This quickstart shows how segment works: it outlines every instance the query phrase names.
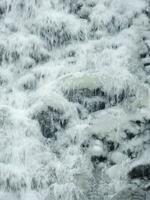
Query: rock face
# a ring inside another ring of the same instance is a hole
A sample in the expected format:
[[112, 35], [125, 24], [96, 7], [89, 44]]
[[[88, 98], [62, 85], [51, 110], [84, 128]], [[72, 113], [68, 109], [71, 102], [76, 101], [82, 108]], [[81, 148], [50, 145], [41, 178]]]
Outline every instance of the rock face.
[[92, 91], [87, 88], [84, 89], [68, 91], [67, 94], [64, 94], [67, 96], [68, 100], [73, 102], [77, 102], [82, 105], [90, 112], [94, 112], [96, 111], [105, 109], [107, 102], [107, 98], [105, 93], [99, 88], [96, 89]]
[[105, 109], [108, 105], [112, 106], [123, 101], [126, 97], [125, 98], [125, 93], [123, 90], [122, 93], [120, 95], [110, 96], [105, 92], [98, 88], [92, 91], [87, 88], [78, 90], [73, 90], [68, 92], [66, 95], [69, 101], [76, 102], [80, 103], [81, 104], [90, 112], [94, 112], [96, 111]]
[[99, 155], [101, 156], [94, 155], [96, 156], [92, 156], [91, 159], [91, 161], [93, 164], [95, 166], [100, 163], [103, 162], [104, 162], [108, 159], [106, 157]]
[[60, 130], [65, 128], [68, 122], [68, 120], [69, 119], [65, 118], [64, 113], [58, 110], [56, 110], [51, 107], [47, 107], [47, 109], [45, 110], [40, 111], [34, 118], [37, 119], [41, 128], [41, 131], [44, 137], [49, 138], [55, 138], [56, 140], [56, 135], [55, 133]]
[[144, 164], [146, 165], [142, 164], [144, 165], [139, 165], [130, 170], [128, 174], [131, 179], [139, 179], [150, 180], [150, 164]]
[[[127, 85], [125, 88], [121, 86], [121, 87], [117, 85], [117, 83], [113, 86], [112, 91], [109, 87], [107, 88], [104, 87], [101, 78], [105, 77], [104, 76], [103, 74], [94, 74], [88, 75], [80, 73], [82, 74], [78, 77], [71, 76], [62, 81], [62, 88], [65, 97], [71, 102], [78, 103], [84, 107], [89, 113], [95, 112], [101, 110], [103, 110], [116, 105], [122, 103], [133, 95], [134, 97], [134, 92], [131, 96], [130, 91], [130, 90]], [[105, 74], [106, 78], [109, 82], [109, 78], [108, 74]], [[117, 87], [119, 88], [117, 92]]]

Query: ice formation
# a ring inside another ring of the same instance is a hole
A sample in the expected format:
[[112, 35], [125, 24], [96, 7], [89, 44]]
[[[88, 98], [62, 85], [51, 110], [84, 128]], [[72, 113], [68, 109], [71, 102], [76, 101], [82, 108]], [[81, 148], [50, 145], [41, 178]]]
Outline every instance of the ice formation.
[[0, 0], [0, 200], [150, 200], [150, 97], [150, 4], [149, 0], [17, 0]]

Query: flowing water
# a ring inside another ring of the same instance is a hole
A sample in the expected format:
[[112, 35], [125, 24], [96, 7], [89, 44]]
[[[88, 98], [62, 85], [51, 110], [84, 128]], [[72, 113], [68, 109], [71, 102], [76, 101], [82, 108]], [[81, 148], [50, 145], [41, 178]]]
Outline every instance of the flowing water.
[[15, 0], [0, 0], [0, 200], [150, 200], [150, 156], [150, 106], [149, 99], [150, 71], [150, 4], [149, 0]]

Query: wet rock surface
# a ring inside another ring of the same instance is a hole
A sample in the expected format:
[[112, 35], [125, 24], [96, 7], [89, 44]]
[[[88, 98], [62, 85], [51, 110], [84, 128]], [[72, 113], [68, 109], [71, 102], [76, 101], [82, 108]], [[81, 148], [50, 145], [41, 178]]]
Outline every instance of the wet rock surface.
[[67, 91], [65, 94], [65, 95], [69, 101], [73, 102], [77, 102], [82, 105], [87, 109], [89, 113], [94, 112], [101, 110], [102, 110], [109, 107], [114, 106], [119, 103], [120, 103], [126, 99], [127, 97], [124, 90], [123, 92], [122, 90], [121, 94], [117, 95], [112, 95], [112, 96], [103, 91], [101, 88], [93, 89], [95, 90], [90, 90], [87, 88], [83, 88], [83, 89], [76, 90], [78, 89]]
[[34, 115], [34, 119], [37, 119], [41, 128], [41, 131], [44, 137], [49, 138], [55, 138], [56, 140], [56, 132], [66, 128], [68, 121], [68, 120], [69, 119], [65, 118], [64, 113], [58, 110], [56, 110], [51, 107], [47, 107], [47, 109], [39, 112], [35, 117]]
[[132, 171], [129, 171], [128, 176], [132, 179], [141, 179], [150, 180], [150, 164], [144, 164], [146, 165], [142, 164], [144, 165], [137, 165], [136, 167], [132, 167], [134, 168], [130, 170]]

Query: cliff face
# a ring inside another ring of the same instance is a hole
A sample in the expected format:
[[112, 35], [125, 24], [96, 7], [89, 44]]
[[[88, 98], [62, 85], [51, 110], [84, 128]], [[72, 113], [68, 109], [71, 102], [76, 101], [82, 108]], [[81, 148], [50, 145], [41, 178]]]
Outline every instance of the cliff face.
[[146, 0], [59, 0], [0, 0], [0, 7], [0, 200], [150, 200], [150, 105], [149, 101], [150, 69], [150, 2]]

